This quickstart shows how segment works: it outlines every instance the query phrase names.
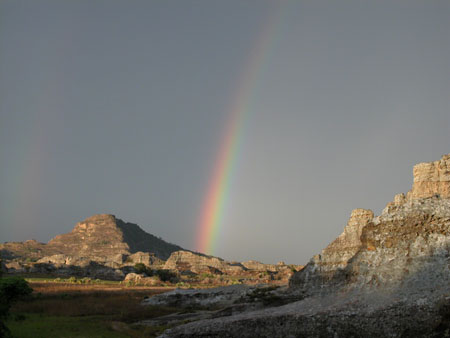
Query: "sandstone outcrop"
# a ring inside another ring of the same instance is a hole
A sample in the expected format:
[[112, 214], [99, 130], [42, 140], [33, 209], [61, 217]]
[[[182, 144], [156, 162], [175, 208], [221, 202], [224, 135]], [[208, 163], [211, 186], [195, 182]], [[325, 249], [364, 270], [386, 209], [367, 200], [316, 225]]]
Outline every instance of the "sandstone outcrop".
[[138, 225], [131, 223], [126, 223], [112, 215], [104, 214], [99, 214], [88, 218], [82, 222], [77, 223], [73, 230], [70, 233], [57, 236], [48, 242], [48, 246], [54, 250], [68, 255], [89, 256], [105, 256], [109, 257], [121, 254], [128, 255], [138, 252], [148, 252], [152, 253], [157, 257], [164, 260], [168, 258], [172, 252], [183, 249], [181, 247], [166, 242], [142, 230]]
[[[306, 288], [311, 288], [310, 284], [323, 283], [323, 280], [331, 280], [337, 272], [342, 270], [347, 266], [348, 262], [360, 249], [362, 245], [361, 236], [363, 228], [373, 219], [374, 215], [371, 210], [359, 209], [352, 210], [352, 212], [349, 220], [342, 234], [338, 237], [324, 249], [322, 250], [321, 254], [314, 256], [309, 264], [303, 269], [302, 273], [298, 273], [293, 276], [290, 281], [291, 285], [299, 284]], [[305, 283], [305, 279], [308, 280], [308, 284]], [[314, 279], [319, 278], [318, 281]]]
[[[303, 266], [290, 266], [283, 264], [274, 265], [272, 264], [264, 264], [256, 261], [238, 262], [229, 262], [217, 257], [202, 254], [188, 251], [177, 251], [172, 254], [162, 268], [168, 270], [173, 270], [184, 274], [188, 273], [210, 275], [211, 277], [228, 276], [233, 276], [239, 279], [240, 282], [249, 284], [260, 283], [276, 283], [281, 284], [286, 283], [296, 269], [301, 269]], [[206, 282], [218, 284], [230, 283], [231, 279], [221, 278], [218, 281], [206, 280]]]
[[277, 265], [260, 263], [260, 262], [254, 260], [250, 260], [241, 263], [246, 269], [258, 271], [267, 271], [276, 272], [282, 266], [281, 264]]
[[[189, 270], [195, 273], [209, 272], [211, 267], [221, 271], [226, 269], [228, 264], [224, 260], [217, 257], [211, 256], [206, 255], [198, 253], [194, 253], [189, 251], [178, 251], [173, 253], [167, 260], [164, 266], [164, 269], [176, 270], [181, 271], [185, 271]], [[242, 267], [239, 271], [243, 271]]]
[[438, 161], [426, 163], [422, 163], [415, 165], [413, 169], [414, 181], [413, 187], [409, 194], [409, 198], [425, 198], [433, 196], [435, 194], [439, 195], [444, 198], [450, 198], [450, 153], [449, 155], [445, 155]]
[[[3, 261], [2, 270], [8, 273], [33, 273], [98, 278], [106, 278], [120, 280], [129, 273], [145, 271], [150, 275], [154, 274], [162, 276], [165, 282], [176, 283], [178, 279], [182, 285], [198, 284], [209, 285], [229, 285], [237, 283], [246, 283], [250, 284], [269, 283], [286, 284], [295, 269], [299, 268], [283, 264], [273, 265], [250, 261], [243, 263], [229, 262], [217, 257], [182, 250], [179, 246], [168, 243], [144, 231], [138, 225], [126, 223], [112, 215], [98, 214], [78, 223], [71, 232], [56, 236], [46, 244], [31, 240], [21, 243], [7, 243], [0, 245], [0, 257]], [[155, 285], [154, 277], [148, 279], [137, 279], [132, 282], [148, 285]]]
[[313, 257], [306, 267], [291, 278], [289, 289], [278, 297], [290, 298], [290, 304], [213, 319], [199, 321], [179, 326], [165, 332], [162, 337], [332, 337], [450, 337], [450, 226], [449, 165], [450, 155], [445, 155], [440, 161], [414, 166], [414, 185], [408, 194], [397, 194], [377, 218], [370, 210], [358, 209], [354, 210], [343, 233], [319, 254]]
[[144, 252], [140, 252], [140, 251], [126, 257], [124, 264], [130, 265], [134, 265], [138, 263], [157, 268], [161, 268], [164, 266], [165, 262], [164, 260], [160, 259], [153, 254], [154, 253]]
[[141, 274], [132, 273], [128, 273], [123, 280], [127, 285], [128, 283], [140, 285], [153, 286], [160, 285], [161, 283], [160, 279], [158, 277], [141, 275]]
[[239, 299], [245, 296], [250, 292], [254, 290], [255, 286], [239, 285], [234, 285], [226, 287], [221, 287], [206, 289], [186, 289], [188, 290], [178, 289], [151, 297], [143, 301], [143, 305], [156, 305], [173, 306], [187, 308], [197, 306], [204, 307], [209, 306], [207, 307], [229, 306], [235, 303]]
[[116, 279], [122, 279], [126, 273], [132, 271], [135, 264], [140, 263], [155, 269], [161, 268], [171, 253], [183, 249], [177, 245], [171, 244], [144, 231], [138, 225], [124, 222], [113, 215], [105, 214], [99, 214], [88, 218], [77, 224], [70, 233], [59, 235], [53, 238], [46, 244], [31, 240], [23, 242], [4, 243], [0, 245], [0, 258], [5, 261], [4, 268], [8, 273], [53, 273], [61, 275], [87, 276], [97, 278], [106, 277]]

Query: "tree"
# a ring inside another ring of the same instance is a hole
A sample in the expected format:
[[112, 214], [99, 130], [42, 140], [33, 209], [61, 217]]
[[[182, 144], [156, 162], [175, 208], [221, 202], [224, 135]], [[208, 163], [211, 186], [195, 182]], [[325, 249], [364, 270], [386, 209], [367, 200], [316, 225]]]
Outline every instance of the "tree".
[[10, 336], [9, 331], [5, 324], [5, 320], [9, 317], [9, 311], [12, 303], [23, 297], [30, 295], [32, 292], [32, 290], [28, 284], [23, 278], [17, 277], [7, 277], [5, 278], [0, 278], [0, 337], [6, 337]]

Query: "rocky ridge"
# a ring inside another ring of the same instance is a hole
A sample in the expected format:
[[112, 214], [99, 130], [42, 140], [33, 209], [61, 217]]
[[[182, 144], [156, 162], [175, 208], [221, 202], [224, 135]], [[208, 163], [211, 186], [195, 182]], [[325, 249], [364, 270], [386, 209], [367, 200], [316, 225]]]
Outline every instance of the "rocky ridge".
[[251, 309], [238, 314], [197, 321], [167, 330], [162, 337], [361, 337], [450, 337], [450, 197], [449, 193], [450, 175], [450, 155], [445, 155], [439, 161], [414, 165], [414, 182], [410, 193], [396, 195], [377, 218], [370, 210], [360, 209], [354, 210], [343, 233], [290, 279], [289, 288], [275, 295], [290, 300], [289, 304], [276, 307], [270, 306], [255, 311]]
[[102, 256], [129, 255], [138, 252], [151, 252], [157, 257], [163, 260], [167, 259], [171, 253], [182, 249], [181, 247], [167, 242], [142, 230], [138, 225], [131, 223], [126, 223], [113, 215], [105, 214], [99, 214], [88, 218], [82, 222], [77, 223], [73, 230], [69, 233], [56, 236], [47, 243], [48, 247], [55, 251], [58, 251], [67, 255], [76, 255], [85, 257], [94, 256]]
[[[0, 245], [0, 257], [2, 261], [2, 270], [11, 273], [34, 273], [122, 280], [128, 283], [155, 285], [155, 276], [136, 275], [136, 272], [152, 275], [160, 270], [167, 270], [172, 273], [158, 272], [160, 276], [167, 282], [190, 284], [202, 284], [225, 285], [236, 283], [286, 283], [292, 274], [301, 267], [282, 264], [275, 266], [252, 261], [242, 263], [226, 261], [220, 258], [184, 250], [180, 247], [166, 242], [142, 230], [138, 225], [125, 222], [110, 214], [98, 214], [76, 224], [71, 232], [55, 236], [46, 244], [31, 240], [24, 242], [5, 243]], [[136, 271], [136, 264], [140, 265]]]
[[89, 277], [120, 280], [129, 272], [133, 271], [133, 266], [138, 263], [155, 268], [161, 268], [164, 264], [164, 259], [168, 258], [172, 252], [183, 249], [178, 246], [167, 242], [142, 230], [138, 225], [131, 223], [126, 223], [112, 215], [106, 214], [99, 214], [90, 217], [76, 224], [72, 231], [66, 234], [57, 235], [47, 243], [40, 243], [34, 240], [6, 243], [0, 245], [0, 256], [3, 261], [4, 271], [11, 273], [50, 273], [65, 276]]

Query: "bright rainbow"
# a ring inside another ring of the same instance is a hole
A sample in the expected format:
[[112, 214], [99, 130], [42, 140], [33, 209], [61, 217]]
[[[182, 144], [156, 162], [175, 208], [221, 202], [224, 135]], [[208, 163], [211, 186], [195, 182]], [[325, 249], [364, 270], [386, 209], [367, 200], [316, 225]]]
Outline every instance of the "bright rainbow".
[[245, 68], [243, 75], [239, 82], [238, 90], [230, 110], [229, 117], [213, 171], [202, 210], [198, 227], [198, 234], [196, 251], [213, 255], [224, 216], [224, 212], [230, 191], [233, 175], [241, 146], [243, 131], [247, 121], [251, 113], [250, 105], [252, 97], [254, 94], [258, 79], [263, 71], [265, 61], [268, 57], [270, 44], [274, 39], [277, 24], [280, 20], [281, 14], [281, 7], [279, 6], [272, 14], [268, 23], [266, 24], [250, 54], [248, 64]]

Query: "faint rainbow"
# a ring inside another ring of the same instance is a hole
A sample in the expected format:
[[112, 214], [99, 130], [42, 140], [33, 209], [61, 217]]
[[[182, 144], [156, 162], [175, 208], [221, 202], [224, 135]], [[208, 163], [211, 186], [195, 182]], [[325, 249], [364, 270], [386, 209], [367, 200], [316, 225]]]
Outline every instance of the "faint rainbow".
[[[10, 177], [12, 193], [7, 201], [7, 211], [0, 220], [12, 228], [11, 235], [16, 236], [15, 231], [22, 236], [38, 233], [35, 228], [39, 227], [36, 223], [44, 199], [42, 195], [43, 191], [43, 182], [46, 166], [50, 158], [51, 144], [49, 139], [56, 131], [61, 129], [62, 122], [60, 117], [66, 92], [64, 88], [66, 81], [64, 70], [64, 65], [71, 48], [71, 38], [75, 28], [70, 27], [65, 32], [67, 36], [63, 39], [51, 71], [45, 74], [36, 93], [34, 109], [27, 122], [32, 126], [24, 136], [20, 139], [15, 156], [15, 161], [10, 161], [13, 168], [14, 175]], [[23, 241], [30, 237], [21, 237]], [[26, 227], [30, 228], [25, 231]], [[8, 240], [13, 240], [13, 237]]]
[[243, 136], [244, 129], [251, 113], [250, 105], [260, 77], [270, 53], [270, 48], [276, 36], [277, 28], [280, 23], [287, 2], [281, 0], [270, 14], [269, 17], [250, 52], [244, 71], [238, 82], [238, 89], [232, 102], [224, 132], [209, 184], [201, 212], [197, 235], [196, 250], [203, 253], [213, 254], [216, 246], [219, 233], [223, 221], [225, 208], [229, 195], [234, 171], [235, 171]]

